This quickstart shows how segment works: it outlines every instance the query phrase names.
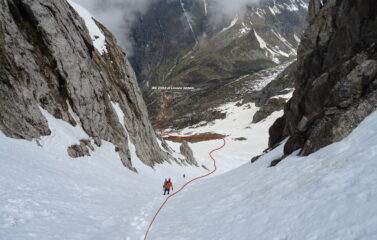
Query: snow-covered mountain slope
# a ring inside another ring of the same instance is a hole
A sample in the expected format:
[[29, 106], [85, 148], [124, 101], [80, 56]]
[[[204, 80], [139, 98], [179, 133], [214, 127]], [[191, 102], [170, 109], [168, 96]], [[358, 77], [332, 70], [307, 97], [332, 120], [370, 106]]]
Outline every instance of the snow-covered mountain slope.
[[[232, 239], [243, 240], [256, 239], [260, 240], [283, 239], [297, 240], [308, 239], [337, 240], [353, 240], [357, 239], [372, 240], [377, 239], [377, 210], [376, 206], [377, 196], [376, 187], [377, 155], [377, 111], [368, 117], [344, 140], [326, 147], [307, 157], [298, 157], [295, 152], [274, 168], [269, 168], [271, 161], [283, 155], [283, 144], [253, 164], [249, 163], [235, 170], [220, 176], [195, 184], [172, 200], [160, 215], [150, 234], [150, 239], [158, 240], [175, 239], [185, 240], [192, 239], [228, 240]], [[219, 152], [214, 155], [219, 159], [225, 158], [223, 152]]]
[[50, 136], [43, 137], [38, 141], [31, 141], [12, 139], [0, 134], [0, 240], [25, 240], [32, 239], [49, 240], [72, 239], [140, 239], [144, 232], [149, 220], [147, 216], [151, 215], [155, 207], [162, 200], [162, 186], [164, 177], [172, 177], [175, 189], [184, 183], [183, 174], [199, 176], [207, 172], [203, 169], [194, 167], [183, 167], [175, 163], [158, 165], [155, 169], [146, 166], [137, 157], [134, 144], [130, 143], [130, 148], [134, 166], [138, 170], [137, 174], [122, 166], [119, 155], [114, 151], [115, 146], [111, 143], [104, 141], [101, 147], [94, 146], [94, 151], [90, 151], [90, 156], [74, 159], [69, 157], [66, 150], [68, 146], [88, 136], [79, 126], [74, 127], [62, 120], [58, 120], [45, 111], [42, 111], [52, 132]]
[[[377, 195], [374, 187], [377, 183], [376, 172], [377, 143], [376, 111], [359, 125], [348, 138], [333, 144], [307, 157], [299, 157], [294, 153], [276, 167], [269, 169], [270, 162], [283, 154], [282, 145], [261, 158], [253, 164], [249, 163], [230, 172], [194, 184], [169, 201], [152, 228], [148, 239], [195, 239], [224, 240], [237, 239], [241, 240], [258, 239], [262, 240], [281, 239], [300, 240], [304, 239], [347, 240], [361, 239], [372, 240], [376, 239], [377, 210], [375, 206]], [[45, 113], [53, 135], [41, 138], [40, 143], [6, 138], [2, 133], [0, 137], [0, 169], [7, 169], [0, 176], [0, 240], [22, 240], [37, 239], [43, 240], [74, 239], [82, 240], [97, 239], [121, 239], [134, 240], [143, 239], [147, 227], [155, 212], [164, 200], [161, 185], [164, 177], [172, 177], [175, 190], [185, 182], [181, 174], [186, 173], [188, 179], [203, 174], [203, 169], [164, 164], [153, 170], [140, 162], [135, 162], [139, 175], [122, 167], [119, 156], [111, 150], [115, 146], [107, 142], [93, 152], [91, 157], [72, 159], [67, 156], [65, 146], [85, 136], [85, 132]], [[233, 157], [232, 153], [220, 151], [214, 154], [219, 161]], [[212, 140], [210, 148], [217, 147], [219, 143]]]

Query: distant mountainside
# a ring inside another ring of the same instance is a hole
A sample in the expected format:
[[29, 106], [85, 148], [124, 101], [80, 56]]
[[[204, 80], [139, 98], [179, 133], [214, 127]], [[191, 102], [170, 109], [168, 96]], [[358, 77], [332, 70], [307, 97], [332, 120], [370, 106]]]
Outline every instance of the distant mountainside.
[[[135, 70], [151, 115], [153, 121], [158, 114], [156, 110], [160, 103], [156, 99], [155, 92], [150, 90], [150, 86], [190, 86], [199, 90], [187, 94], [187, 98], [174, 109], [179, 109], [179, 117], [190, 113], [183, 111], [189, 99], [194, 98], [201, 103], [200, 96], [220, 87], [242, 76], [294, 59], [301, 35], [306, 25], [308, 0], [263, 0], [259, 4], [248, 6], [244, 15], [231, 18], [223, 18], [215, 20], [216, 16], [221, 14], [215, 12], [211, 1], [193, 0], [195, 1], [177, 0], [172, 1], [160, 0], [153, 3], [147, 12], [141, 15], [132, 27], [132, 34], [134, 51], [130, 60]], [[192, 93], [199, 97], [192, 97]]]

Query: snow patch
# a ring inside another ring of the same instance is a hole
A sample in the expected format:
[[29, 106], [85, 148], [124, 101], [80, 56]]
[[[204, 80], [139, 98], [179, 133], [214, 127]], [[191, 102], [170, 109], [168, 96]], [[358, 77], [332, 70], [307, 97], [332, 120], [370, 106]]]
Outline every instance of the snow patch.
[[207, 1], [205, 0], [203, 0], [205, 15], [206, 17], [208, 13], [207, 9], [208, 7]]
[[272, 98], [283, 98], [287, 100], [291, 99], [293, 95], [293, 93], [295, 89], [291, 88], [287, 89], [282, 90], [284, 91], [288, 91], [288, 93], [280, 95], [273, 96]]
[[284, 3], [286, 10], [291, 11], [299, 11], [299, 9], [296, 4], [292, 3], [290, 4]]
[[192, 25], [190, 20], [190, 16], [188, 12], [186, 11], [183, 0], [180, 0], [181, 7], [183, 11], [187, 21], [189, 27], [192, 33], [195, 40], [197, 46], [198, 42], [197, 37], [194, 31], [194, 29]]
[[247, 26], [243, 21], [242, 24], [242, 28], [239, 29], [239, 33], [241, 37], [242, 36], [248, 34], [251, 30], [251, 28]]
[[87, 10], [81, 6], [71, 0], [67, 0], [68, 2], [83, 19], [85, 23], [91, 37], [94, 47], [102, 54], [108, 53], [106, 46], [106, 38], [102, 31], [100, 29], [95, 22], [94, 19], [93, 15]]
[[294, 37], [297, 43], [300, 43], [301, 41], [301, 39], [295, 34], [294, 33]]
[[123, 127], [124, 127], [125, 131], [127, 131], [126, 126], [125, 128], [124, 117], [124, 113], [121, 108], [120, 109], [119, 103], [111, 102], [114, 109], [117, 115], [119, 120]]
[[266, 51], [266, 56], [268, 56], [268, 52], [272, 58], [272, 62], [273, 61], [278, 64], [279, 63], [280, 63], [279, 59], [276, 57], [277, 53], [272, 50], [271, 49], [267, 47], [267, 43], [263, 40], [264, 39], [260, 37], [254, 29], [254, 33], [255, 37], [256, 37], [261, 49], [265, 49], [267, 52]]
[[281, 34], [277, 32], [273, 29], [272, 30], [272, 31], [277, 38], [286, 46], [287, 46], [290, 51], [290, 55], [294, 56], [297, 55], [297, 51], [296, 50]]
[[223, 32], [229, 30], [231, 28], [238, 22], [239, 18], [238, 17], [234, 18], [231, 22], [230, 25], [222, 29], [221, 32]]
[[281, 12], [277, 6], [275, 5], [271, 8], [270, 6], [269, 8], [270, 12], [274, 15], [280, 14]]

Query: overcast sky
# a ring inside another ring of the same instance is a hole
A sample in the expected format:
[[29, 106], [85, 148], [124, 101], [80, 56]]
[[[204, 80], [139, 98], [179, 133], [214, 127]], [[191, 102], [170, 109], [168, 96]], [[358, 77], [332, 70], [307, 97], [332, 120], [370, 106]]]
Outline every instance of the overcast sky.
[[[133, 22], [138, 12], [142, 13], [146, 11], [151, 3], [155, 1], [161, 1], [159, 0], [72, 0], [86, 8], [101, 22], [113, 32], [117, 36], [119, 43], [125, 47], [128, 52], [132, 53], [131, 45], [129, 41], [128, 36], [132, 22]], [[261, 0], [189, 0], [192, 1], [205, 1], [212, 6], [209, 10], [214, 16], [221, 17], [226, 16], [224, 17], [233, 18], [237, 13], [242, 14], [247, 5], [251, 3], [255, 3]], [[180, 1], [178, 0], [166, 0], [169, 1]]]

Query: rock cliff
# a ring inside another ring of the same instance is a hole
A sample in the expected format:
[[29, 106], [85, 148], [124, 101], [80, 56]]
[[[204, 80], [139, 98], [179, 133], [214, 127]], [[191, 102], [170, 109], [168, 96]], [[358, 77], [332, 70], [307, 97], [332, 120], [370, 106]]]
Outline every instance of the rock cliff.
[[289, 139], [285, 146], [285, 154], [289, 154], [299, 149], [301, 155], [307, 155], [321, 148], [346, 137], [364, 118], [377, 109], [377, 9], [373, 0], [311, 0], [309, 7], [309, 25], [304, 34], [298, 52], [297, 70], [295, 72], [295, 91], [292, 98], [285, 107], [285, 113], [283, 117], [277, 120], [270, 130], [270, 143], [271, 147], [288, 137]]
[[[137, 155], [144, 164], [151, 166], [172, 159], [168, 154], [161, 150], [157, 142], [155, 133], [148, 119], [147, 109], [138, 86], [135, 75], [124, 53], [118, 45], [112, 34], [101, 24], [90, 18], [94, 24], [101, 36], [91, 36], [87, 21], [66, 1], [40, 0], [0, 0], [0, 130], [10, 137], [30, 140], [51, 134], [47, 121], [41, 112], [41, 108], [45, 109], [56, 118], [64, 120], [74, 126], [80, 125], [99, 147], [104, 139], [114, 144], [125, 166], [134, 170], [131, 160], [129, 142], [135, 145]], [[82, 144], [89, 140], [84, 140], [78, 145], [71, 146], [68, 150], [69, 155], [74, 156], [87, 155], [86, 146], [90, 147], [90, 139], [88, 144]], [[102, 49], [97, 47], [98, 41], [104, 36]]]
[[185, 158], [185, 162], [187, 162], [189, 164], [194, 165], [198, 167], [199, 166], [196, 160], [195, 160], [193, 152], [189, 145], [185, 140], [180, 147], [180, 152]]

